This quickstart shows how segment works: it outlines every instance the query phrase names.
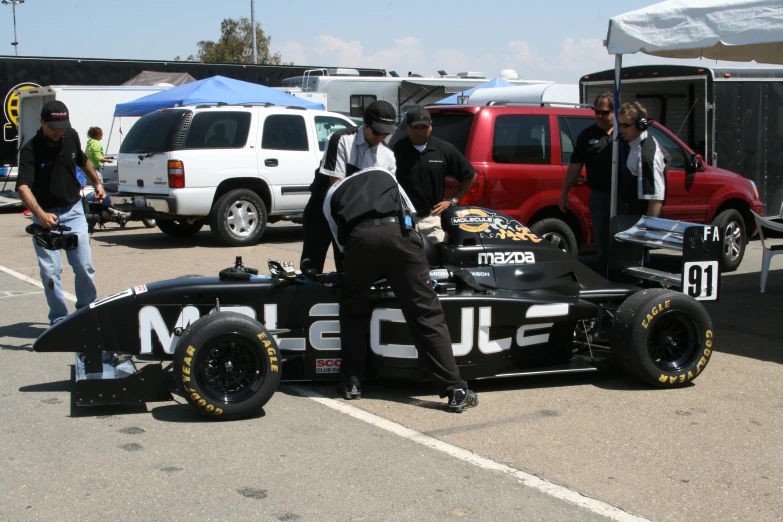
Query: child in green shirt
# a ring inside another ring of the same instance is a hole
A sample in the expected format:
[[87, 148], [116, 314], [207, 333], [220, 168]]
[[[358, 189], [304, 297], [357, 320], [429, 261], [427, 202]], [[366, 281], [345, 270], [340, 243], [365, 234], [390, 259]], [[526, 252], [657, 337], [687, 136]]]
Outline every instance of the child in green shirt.
[[104, 163], [110, 163], [114, 161], [110, 158], [105, 158], [103, 152], [103, 148], [100, 142], [102, 140], [103, 134], [101, 127], [90, 127], [88, 131], [88, 140], [86, 146], [85, 153], [92, 164], [101, 181], [103, 181], [101, 169], [102, 169]]

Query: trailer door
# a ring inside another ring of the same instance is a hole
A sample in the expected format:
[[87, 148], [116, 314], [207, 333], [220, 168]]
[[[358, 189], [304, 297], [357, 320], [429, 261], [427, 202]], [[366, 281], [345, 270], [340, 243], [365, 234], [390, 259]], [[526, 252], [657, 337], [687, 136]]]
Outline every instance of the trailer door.
[[671, 158], [666, 183], [666, 200], [663, 208], [664, 218], [703, 224], [707, 216], [707, 184], [706, 173], [702, 171], [686, 172], [686, 165], [691, 153], [660, 128], [653, 125], [647, 130], [662, 147], [667, 150]]

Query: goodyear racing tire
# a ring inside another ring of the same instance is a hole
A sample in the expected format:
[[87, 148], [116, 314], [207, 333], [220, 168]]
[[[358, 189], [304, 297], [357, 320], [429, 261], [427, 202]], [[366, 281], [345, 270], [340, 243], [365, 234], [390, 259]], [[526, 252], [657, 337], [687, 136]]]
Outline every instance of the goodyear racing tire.
[[265, 230], [267, 222], [267, 212], [266, 207], [258, 194], [248, 189], [236, 189], [228, 192], [220, 197], [214, 205], [210, 217], [210, 229], [219, 241], [228, 246], [244, 246], [256, 244]]
[[215, 419], [232, 419], [246, 417], [257, 413], [270, 399], [277, 389], [281, 376], [281, 365], [278, 347], [275, 340], [262, 324], [247, 316], [232, 312], [216, 312], [201, 318], [188, 327], [180, 339], [175, 351], [174, 368], [175, 380], [185, 399], [203, 415]]
[[533, 224], [530, 229], [535, 235], [548, 241], [556, 247], [570, 255], [571, 257], [576, 258], [578, 254], [578, 246], [576, 236], [567, 223], [559, 219], [553, 218], [547, 218]]
[[156, 220], [157, 227], [165, 234], [172, 237], [181, 238], [191, 237], [199, 232], [203, 226], [203, 224], [198, 222], [191, 224], [184, 220]]
[[611, 343], [611, 350], [619, 366], [646, 383], [658, 388], [675, 388], [687, 385], [703, 372], [713, 353], [714, 337], [711, 319], [702, 304], [687, 295], [665, 289], [651, 289], [637, 292], [622, 303], [617, 312]]

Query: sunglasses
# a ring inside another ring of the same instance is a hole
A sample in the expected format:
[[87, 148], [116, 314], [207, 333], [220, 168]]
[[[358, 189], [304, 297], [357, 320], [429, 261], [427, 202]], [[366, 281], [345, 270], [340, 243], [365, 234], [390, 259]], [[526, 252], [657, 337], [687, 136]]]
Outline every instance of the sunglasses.
[[619, 123], [620, 127], [625, 128], [629, 128], [634, 126], [638, 123], [636, 122], [632, 122], [628, 123]]
[[390, 133], [385, 133], [379, 132], [374, 129], [371, 127], [369, 127], [371, 131], [371, 133], [375, 136], [388, 136], [389, 134]]
[[601, 110], [595, 109], [594, 111], [595, 115], [606, 116], [607, 116], [613, 112], [610, 110]]

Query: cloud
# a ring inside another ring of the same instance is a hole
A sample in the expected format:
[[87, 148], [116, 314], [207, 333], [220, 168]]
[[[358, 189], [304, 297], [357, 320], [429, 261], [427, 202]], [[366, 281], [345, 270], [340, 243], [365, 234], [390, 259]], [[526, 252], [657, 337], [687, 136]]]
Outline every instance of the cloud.
[[292, 62], [295, 64], [307, 64], [308, 62], [304, 47], [301, 43], [293, 41], [286, 41], [280, 46], [274, 49], [273, 52], [280, 52], [285, 62]]
[[279, 49], [285, 61], [292, 61], [296, 64], [324, 64], [332, 66], [349, 67], [360, 67], [390, 69], [405, 69], [418, 66], [424, 62], [424, 54], [420, 48], [420, 40], [409, 36], [393, 40], [393, 46], [378, 50], [371, 54], [365, 54], [364, 46], [358, 40], [346, 41], [331, 35], [322, 34], [315, 38], [310, 46], [306, 46], [298, 42], [287, 41]]

